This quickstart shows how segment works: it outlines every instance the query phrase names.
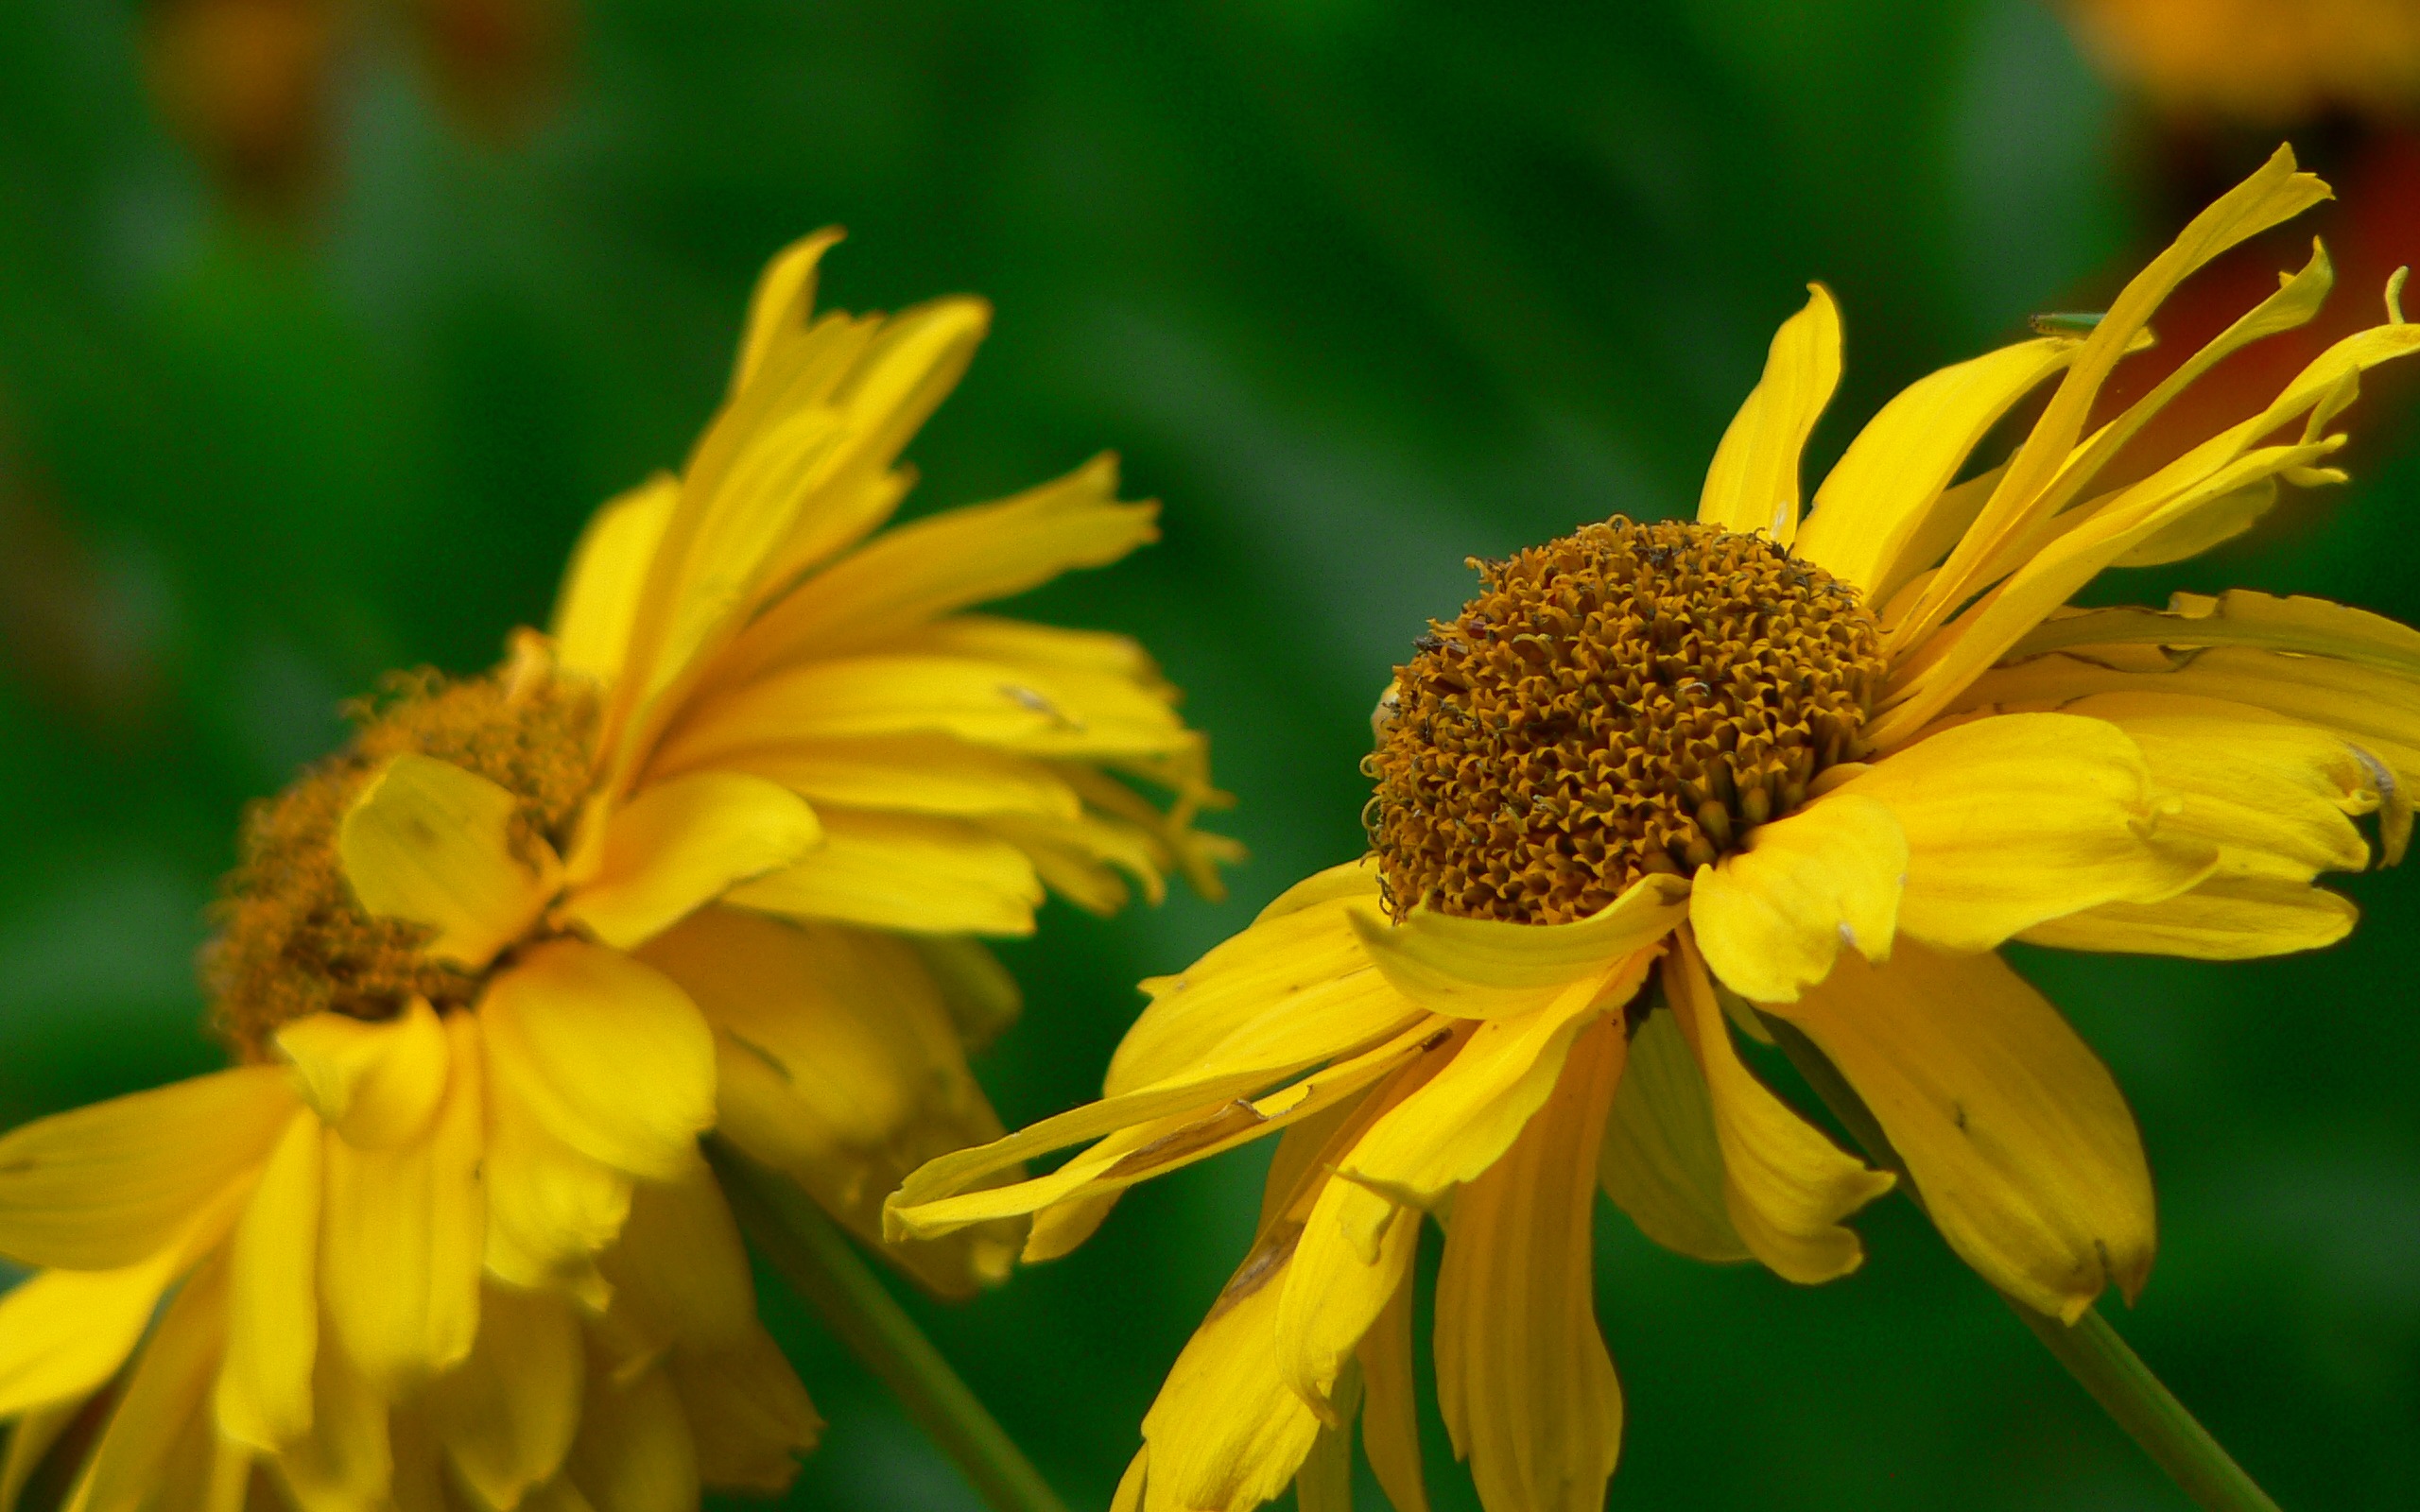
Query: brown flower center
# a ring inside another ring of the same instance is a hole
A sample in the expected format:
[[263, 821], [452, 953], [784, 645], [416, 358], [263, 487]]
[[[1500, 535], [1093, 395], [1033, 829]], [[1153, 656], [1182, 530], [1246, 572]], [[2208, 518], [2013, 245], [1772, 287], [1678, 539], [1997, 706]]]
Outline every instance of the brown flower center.
[[1814, 774], [1849, 755], [1884, 672], [1876, 627], [1854, 589], [1765, 539], [1688, 523], [1634, 524], [1619, 516], [1499, 562], [1478, 562], [1484, 587], [1451, 624], [1433, 622], [1382, 708], [1378, 745], [1363, 769], [1377, 782], [1367, 820], [1391, 909], [1398, 919], [1421, 902], [1449, 914], [1534, 923], [1564, 922], [1596, 913], [1650, 870], [1687, 874], [1738, 845], [1748, 831], [1800, 805]]
[[423, 954], [425, 926], [365, 914], [345, 877], [337, 849], [337, 828], [368, 779], [392, 757], [411, 751], [448, 762], [497, 782], [521, 799], [513, 829], [516, 847], [534, 856], [538, 840], [562, 850], [591, 780], [591, 746], [597, 711], [594, 692], [578, 680], [552, 676], [541, 658], [521, 658], [486, 677], [452, 681], [427, 670], [390, 676], [379, 694], [349, 708], [358, 730], [347, 748], [311, 767], [285, 792], [251, 805], [242, 819], [238, 866], [225, 877], [214, 913], [220, 932], [203, 953], [200, 969], [216, 1029], [247, 1061], [267, 1058], [268, 1037], [284, 1022], [324, 1010], [372, 1020], [392, 1016], [416, 995], [442, 1010], [472, 1004], [480, 987], [480, 975]]

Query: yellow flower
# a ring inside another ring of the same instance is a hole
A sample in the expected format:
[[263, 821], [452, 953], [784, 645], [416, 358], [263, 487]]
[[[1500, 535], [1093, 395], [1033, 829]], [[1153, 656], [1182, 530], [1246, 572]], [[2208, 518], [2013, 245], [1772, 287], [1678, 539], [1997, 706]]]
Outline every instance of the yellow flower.
[[[2110, 1283], [2132, 1296], [2153, 1256], [2153, 1194], [2130, 1111], [2100, 1061], [1995, 951], [2004, 940], [2232, 959], [2323, 946], [2351, 928], [2353, 907], [2312, 879], [2371, 859], [2355, 816], [2377, 814], [2388, 860], [2400, 855], [2420, 765], [2420, 632], [2347, 608], [2238, 593], [2151, 610], [2061, 607], [2103, 568], [2179, 559], [2245, 528], [2286, 482], [2334, 482], [2332, 421], [2369, 366], [2420, 350], [2420, 328], [2394, 318], [2327, 350], [2262, 411], [2173, 456], [2129, 455], [2151, 416], [2225, 352], [2311, 318], [2330, 282], [2322, 254], [2145, 399], [2091, 425], [2094, 401], [2163, 298], [2200, 264], [2325, 196], [2285, 152], [2189, 225], [2090, 331], [2042, 335], [1923, 378], [1871, 419], [1800, 517], [1799, 453], [1840, 372], [1839, 318], [1823, 289], [1775, 336], [1768, 368], [1714, 456], [1695, 524], [1609, 522], [1483, 567], [1484, 588], [1452, 624], [1434, 624], [1377, 710], [1371, 856], [1310, 877], [1183, 973], [1144, 984], [1152, 1000], [1114, 1057], [1102, 1100], [924, 1167], [891, 1201], [894, 1227], [923, 1236], [1032, 1212], [1029, 1260], [1079, 1244], [1132, 1182], [1280, 1131], [1255, 1244], [1166, 1381], [1119, 1505], [1241, 1509], [1301, 1483], [1305, 1505], [1334, 1505], [1356, 1413], [1371, 1463], [1399, 1508], [1424, 1506], [1412, 1405], [1409, 1279], [1423, 1214], [1445, 1229], [1435, 1324], [1438, 1400], [1490, 1512], [1597, 1505], [1619, 1447], [1620, 1395], [1591, 1311], [1590, 1206], [1599, 1184], [1654, 1239], [1708, 1261], [1754, 1260], [1801, 1283], [1838, 1278], [1861, 1259], [1846, 1217], [1892, 1183], [1836, 1147], [1756, 1079], [1733, 1041], [1782, 1021], [1820, 1047], [1875, 1112], [1952, 1246], [1996, 1286], [2071, 1321]], [[2028, 394], [2059, 382], [2012, 457], [1970, 475], [1969, 455]], [[985, 1189], [1018, 1161], [1098, 1139], [1053, 1174]]]
[[[388, 1507], [683, 1508], [707, 1485], [779, 1488], [820, 1427], [804, 1391], [760, 1327], [739, 1236], [696, 1145], [709, 1127], [799, 1182], [847, 1226], [877, 1238], [880, 1199], [919, 1160], [1002, 1132], [963, 1057], [1016, 1011], [1015, 988], [973, 936], [1028, 933], [1046, 885], [1104, 911], [1180, 868], [1208, 890], [1228, 843], [1190, 828], [1208, 790], [1204, 744], [1132, 642], [961, 612], [1151, 540], [1153, 507], [1118, 502], [1106, 458], [1022, 495], [875, 533], [909, 485], [896, 455], [961, 373], [988, 318], [979, 301], [946, 299], [891, 318], [812, 314], [813, 272], [829, 234], [785, 252], [760, 284], [731, 394], [679, 478], [660, 477], [601, 510], [578, 549], [550, 636], [520, 631], [503, 668], [479, 679], [403, 677], [361, 711], [355, 743], [250, 815], [205, 975], [235, 1069], [47, 1119], [0, 1140], [0, 1252], [41, 1271], [0, 1302], [0, 1417], [12, 1418], [0, 1504], [79, 1415], [102, 1414], [74, 1492], [78, 1512], [244, 1506], [255, 1478], [276, 1479], [307, 1512]], [[925, 1285], [950, 1294], [1004, 1274], [1023, 1228], [1013, 1222], [893, 1252]], [[1164, 814], [1121, 777], [1174, 791]]]
[[2160, 110], [2180, 116], [2213, 116], [2270, 127], [2313, 119], [2334, 107], [2394, 119], [2420, 103], [2420, 13], [2406, 0], [2067, 0], [2066, 8], [2083, 43], [2109, 73], [2140, 88]]

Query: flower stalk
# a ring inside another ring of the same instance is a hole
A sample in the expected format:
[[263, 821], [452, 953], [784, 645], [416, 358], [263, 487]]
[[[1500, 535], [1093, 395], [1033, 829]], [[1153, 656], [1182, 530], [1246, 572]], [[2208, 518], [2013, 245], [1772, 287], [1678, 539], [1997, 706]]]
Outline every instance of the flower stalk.
[[[2004, 1293], [2001, 1298], [2120, 1428], [2205, 1512], [2279, 1512], [2277, 1505], [2169, 1390], [2095, 1308], [2087, 1309], [2073, 1326], [2038, 1312]], [[1894, 1173], [1909, 1198], [1926, 1211], [1924, 1196], [1869, 1108], [1813, 1041], [1789, 1022], [1770, 1016], [1761, 1019], [1800, 1074], [1876, 1164]]]
[[799, 1191], [717, 1138], [708, 1138], [704, 1148], [739, 1222], [759, 1253], [870, 1370], [882, 1380], [915, 1422], [946, 1452], [994, 1512], [1067, 1512], [1062, 1501], [836, 1226]]

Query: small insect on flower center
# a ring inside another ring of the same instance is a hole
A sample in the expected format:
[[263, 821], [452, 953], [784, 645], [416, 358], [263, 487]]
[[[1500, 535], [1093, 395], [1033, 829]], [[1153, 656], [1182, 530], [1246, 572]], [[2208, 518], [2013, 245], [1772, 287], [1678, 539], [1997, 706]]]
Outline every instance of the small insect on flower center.
[[1379, 712], [1376, 749], [1363, 766], [1377, 787], [1365, 818], [1395, 918], [1423, 902], [1448, 914], [1533, 923], [1564, 923], [1598, 912], [1648, 871], [1688, 874], [1739, 845], [1751, 829], [1797, 808], [1817, 772], [1850, 756], [1884, 671], [1876, 627], [1853, 589], [1764, 538], [1683, 522], [1635, 524], [1619, 516], [1498, 562], [1477, 562], [1484, 586], [1452, 623], [1433, 622]]
[[347, 748], [309, 768], [285, 792], [251, 805], [242, 821], [238, 866], [225, 877], [214, 913], [220, 931], [202, 954], [201, 971], [217, 1032], [248, 1061], [268, 1057], [269, 1035], [286, 1022], [326, 1010], [372, 1021], [394, 1016], [416, 995], [442, 1011], [475, 1003], [481, 975], [425, 955], [426, 926], [366, 914], [347, 880], [337, 851], [338, 827], [371, 778], [395, 756], [413, 752], [448, 762], [496, 782], [519, 799], [510, 840], [528, 861], [541, 841], [562, 850], [589, 785], [597, 701], [586, 683], [553, 675], [543, 653], [521, 656], [489, 676], [454, 681], [430, 671], [393, 675], [378, 694], [349, 708], [358, 731]]

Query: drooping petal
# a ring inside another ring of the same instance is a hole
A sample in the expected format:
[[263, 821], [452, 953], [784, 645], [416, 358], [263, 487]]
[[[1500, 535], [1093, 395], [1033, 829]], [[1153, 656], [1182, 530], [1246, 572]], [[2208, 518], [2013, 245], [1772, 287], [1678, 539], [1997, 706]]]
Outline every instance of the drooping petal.
[[25, 1125], [0, 1140], [0, 1253], [25, 1264], [79, 1270], [111, 1270], [140, 1263], [170, 1245], [210, 1201], [265, 1159], [297, 1104], [285, 1067], [238, 1068], [102, 1102]]
[[1395, 989], [1374, 967], [1353, 919], [1353, 893], [1269, 914], [1172, 976], [1149, 979], [1141, 985], [1152, 1000], [1120, 1041], [1103, 1084], [1111, 1097], [1182, 1076], [1214, 1074], [1259, 1064], [1277, 1073], [1347, 1052], [1392, 1032], [1425, 1010]]
[[569, 1451], [579, 1421], [586, 1379], [579, 1325], [565, 1303], [558, 1298], [490, 1285], [483, 1295], [477, 1345], [460, 1366], [435, 1382], [423, 1400], [430, 1429], [463, 1482], [490, 1507], [514, 1507], [530, 1489], [553, 1477]]
[[1142, 1424], [1150, 1456], [1143, 1505], [1147, 1512], [1246, 1512], [1282, 1493], [1309, 1452], [1322, 1423], [1309, 1406], [1287, 1387], [1278, 1366], [1276, 1319], [1291, 1249], [1281, 1238], [1249, 1255], [1175, 1362]]
[[787, 1487], [797, 1469], [797, 1456], [814, 1449], [824, 1425], [791, 1366], [769, 1334], [756, 1327], [744, 1345], [705, 1356], [677, 1350], [663, 1366], [682, 1401], [692, 1435], [700, 1478], [712, 1486], [776, 1493]]
[[[1002, 1128], [968, 1067], [946, 1005], [919, 954], [902, 941], [865, 931], [785, 921], [731, 909], [703, 911], [649, 945], [645, 958], [682, 986], [713, 1025], [717, 1042], [718, 1126], [741, 1150], [800, 1184], [839, 1220], [871, 1242], [880, 1242], [882, 1199], [925, 1160], [999, 1138]], [[977, 1233], [955, 1245], [904, 1246], [892, 1256], [939, 1292], [960, 1296], [1002, 1273], [1020, 1235]]]
[[2055, 616], [2039, 625], [2013, 649], [2018, 658], [2080, 646], [2137, 644], [2182, 649], [2223, 645], [2240, 645], [2337, 658], [2420, 679], [2420, 631], [2381, 615], [2314, 597], [2274, 595], [2237, 588], [2216, 595], [2177, 593], [2165, 611], [2135, 607], [2086, 610]]
[[25, 1280], [0, 1298], [0, 1418], [13, 1417], [56, 1403], [76, 1402], [100, 1387], [119, 1368], [140, 1340], [161, 1296], [177, 1275], [176, 1253], [171, 1250], [134, 1265], [104, 1271], [47, 1270]]
[[579, 1430], [566, 1470], [596, 1512], [695, 1512], [700, 1493], [695, 1447], [678, 1395], [661, 1368], [651, 1366], [627, 1377], [592, 1369]]
[[1412, 1323], [1413, 1288], [1408, 1275], [1362, 1340], [1357, 1354], [1363, 1383], [1362, 1436], [1364, 1451], [1374, 1474], [1396, 1512], [1427, 1512], [1415, 1394]]
[[2148, 1274], [2154, 1245], [2153, 1200], [2148, 1169], [2131, 1113], [2106, 1068], [2047, 1001], [1995, 954], [1953, 955], [1908, 942], [1885, 968], [1844, 957], [1831, 979], [1774, 1012], [1799, 1025], [1858, 1091], [1903, 1159], [1932, 1219], [1954, 1248], [1991, 1282], [2038, 1311], [2072, 1321], [2113, 1281], [2131, 1298]]
[[448, 1050], [446, 1031], [426, 1001], [415, 998], [395, 1019], [372, 1022], [330, 1011], [284, 1023], [272, 1038], [294, 1065], [305, 1098], [319, 1118], [351, 1143], [361, 1148], [392, 1148], [420, 1137], [440, 1106], [447, 1084]]
[[1754, 1258], [1731, 1221], [1726, 1194], [1725, 1164], [1705, 1077], [1681, 1028], [1679, 1008], [1650, 1014], [1632, 1037], [1627, 1061], [1607, 1121], [1599, 1167], [1599, 1181], [1609, 1196], [1653, 1241], [1683, 1255], [1714, 1263], [1731, 1263]]
[[191, 1425], [207, 1414], [211, 1379], [224, 1338], [225, 1271], [222, 1263], [207, 1263], [190, 1278], [165, 1311], [143, 1351], [93, 1452], [74, 1498], [78, 1512], [137, 1512], [155, 1503], [173, 1478], [171, 1461]]
[[1690, 946], [1685, 940], [1665, 961], [1663, 978], [1668, 1001], [1703, 1076], [1722, 1162], [1725, 1209], [1736, 1233], [1755, 1257], [1783, 1278], [1807, 1285], [1833, 1280], [1856, 1268], [1862, 1260], [1861, 1244], [1842, 1220], [1891, 1188], [1893, 1179], [1843, 1152], [1772, 1092], [1743, 1065], [1731, 1040], [1728, 1022]]
[[804, 919], [819, 919], [922, 933], [1015, 936], [1032, 933], [1032, 911], [1042, 903], [1044, 891], [1030, 860], [1018, 848], [966, 820], [917, 816], [860, 813], [835, 809], [824, 813], [824, 843], [796, 863], [731, 890], [727, 900], [739, 906]]
[[2106, 902], [2152, 902], [2180, 893], [2208, 875], [2217, 863], [2217, 848], [2191, 833], [2172, 833], [2164, 824], [2182, 805], [2157, 787], [2140, 750], [2113, 724], [2069, 714], [2032, 713], [1997, 716], [1951, 727], [1894, 754], [1841, 786], [1834, 798], [1858, 795], [1886, 804], [1908, 837], [1907, 882], [1899, 905], [1899, 933], [1954, 951], [1981, 951], [2044, 920]]
[[320, 1119], [306, 1108], [293, 1114], [236, 1228], [230, 1251], [226, 1352], [216, 1383], [216, 1409], [220, 1432], [240, 1442], [269, 1452], [311, 1431], [314, 1374], [320, 1311], [318, 1280], [325, 1139]]
[[550, 625], [560, 666], [609, 684], [621, 671], [650, 561], [680, 494], [678, 480], [661, 472], [600, 507], [575, 546]]
[[302, 1512], [355, 1512], [382, 1505], [395, 1486], [396, 1457], [389, 1399], [351, 1364], [341, 1349], [321, 1349], [315, 1363], [312, 1428], [307, 1437], [285, 1447], [272, 1462]]
[[324, 1135], [324, 1196], [320, 1261], [321, 1284], [333, 1332], [354, 1366], [378, 1390], [389, 1395], [455, 1366], [470, 1351], [479, 1324], [479, 1275], [485, 1246], [486, 1205], [480, 1174], [485, 1146], [485, 1104], [478, 1027], [470, 1014], [448, 1017], [449, 1061], [443, 1100], [424, 1138], [397, 1148], [357, 1148], [334, 1130]]
[[1908, 571], [1901, 557], [1972, 451], [2013, 405], [2072, 360], [2080, 344], [2073, 338], [2048, 337], [2021, 342], [1932, 373], [1900, 392], [1869, 421], [1824, 480], [1795, 545], [1796, 552], [1865, 593], [1870, 603], [1878, 603]]
[[489, 1136], [484, 1176], [489, 1205], [484, 1267], [498, 1280], [525, 1289], [561, 1289], [601, 1310], [608, 1292], [593, 1258], [618, 1236], [631, 1202], [631, 1180], [624, 1172], [579, 1152], [552, 1134], [513, 1083], [495, 1074], [492, 1064], [489, 1073]]
[[1545, 926], [1453, 916], [1424, 907], [1415, 908], [1397, 925], [1371, 903], [1351, 909], [1347, 916], [1370, 958], [1396, 989], [1427, 1010], [1449, 1017], [1479, 1019], [1511, 1017], [1545, 1006], [1573, 981], [1653, 944], [1686, 918], [1689, 885], [1678, 877], [1649, 874], [1591, 918], [1565, 924]]
[[1639, 988], [1656, 954], [1651, 948], [1574, 985], [1552, 1004], [1521, 1018], [1482, 1022], [1432, 1080], [1374, 1125], [1340, 1167], [1340, 1174], [1409, 1206], [1427, 1208], [1495, 1163], [1548, 1098], [1560, 1079], [1574, 1040], [1608, 1008], [1618, 1008]]
[[533, 866], [515, 857], [510, 830], [519, 801], [500, 784], [444, 761], [407, 752], [395, 758], [365, 786], [338, 828], [337, 850], [349, 883], [366, 912], [427, 925], [437, 933], [424, 947], [429, 954], [474, 970], [483, 967], [504, 945], [520, 936], [537, 918], [556, 886], [560, 864], [542, 839], [529, 842], [541, 850]]
[[1705, 477], [1697, 520], [1742, 534], [1761, 531], [1785, 547], [1795, 538], [1801, 495], [1800, 462], [1805, 443], [1836, 387], [1841, 371], [1841, 324], [1837, 304], [1823, 284], [1810, 284], [1808, 304], [1783, 323], [1772, 339], [1762, 377], [1728, 426]]
[[2324, 888], [2271, 878], [2215, 878], [2177, 896], [2152, 903], [2109, 903], [2045, 922], [2016, 936], [2030, 943], [2079, 951], [2174, 955], [2209, 960], [2249, 959], [2325, 948], [2351, 934], [2360, 914], [2352, 901]]
[[659, 971], [619, 954], [574, 939], [535, 947], [492, 983], [480, 1011], [491, 1074], [519, 1097], [547, 1132], [585, 1156], [643, 1179], [671, 1179], [694, 1168], [696, 1136], [713, 1125], [714, 1055], [711, 1034], [689, 998]]
[[2201, 837], [2220, 850], [2217, 878], [2258, 876], [2306, 883], [2322, 870], [2360, 871], [2369, 864], [2369, 848], [2351, 816], [2375, 812], [2394, 784], [2381, 763], [2334, 733], [2246, 705], [2152, 696], [2105, 695], [2083, 699], [2065, 712], [2111, 722], [2135, 742], [2160, 788], [2177, 795], [2183, 805], [2163, 828]]
[[800, 797], [766, 778], [711, 770], [651, 785], [614, 814], [606, 826], [597, 872], [580, 883], [562, 908], [562, 916], [614, 949], [631, 949], [745, 881], [791, 865], [819, 845], [823, 833], [815, 812]]
[[1622, 1427], [1621, 1392], [1595, 1318], [1591, 1228], [1598, 1147], [1624, 1058], [1621, 1024], [1606, 1020], [1582, 1037], [1552, 1096], [1498, 1161], [1461, 1188], [1449, 1219], [1436, 1305], [1436, 1362], [1440, 1408], [1458, 1455], [1468, 1459], [1483, 1506], [1549, 1512], [1596, 1512], [1618, 1454]]
[[603, 1270], [614, 1288], [612, 1323], [650, 1352], [675, 1347], [709, 1352], [744, 1349], [756, 1332], [756, 1300], [751, 1269], [735, 1221], [714, 1180], [702, 1167], [681, 1181], [638, 1186], [621, 1242], [603, 1257]]
[[1744, 849], [1699, 869], [1687, 902], [1691, 926], [1710, 966], [1735, 990], [1758, 1001], [1782, 1001], [1827, 973], [1843, 942], [1875, 960], [1888, 958], [1902, 905], [1901, 891], [1910, 875], [1910, 840], [1893, 810], [1882, 801], [1851, 791], [1821, 798], [1799, 812], [1750, 831]]

